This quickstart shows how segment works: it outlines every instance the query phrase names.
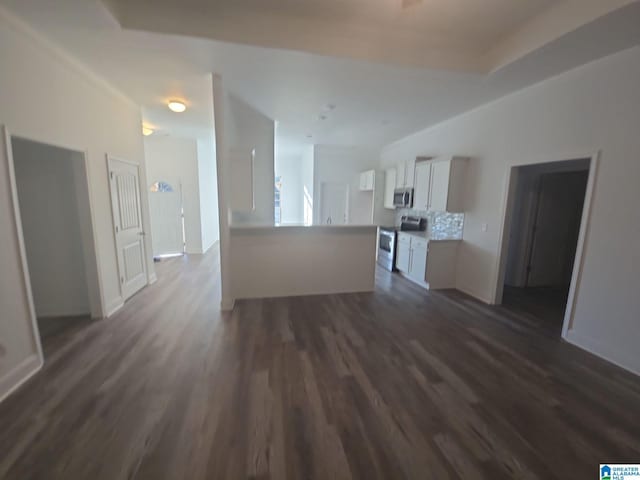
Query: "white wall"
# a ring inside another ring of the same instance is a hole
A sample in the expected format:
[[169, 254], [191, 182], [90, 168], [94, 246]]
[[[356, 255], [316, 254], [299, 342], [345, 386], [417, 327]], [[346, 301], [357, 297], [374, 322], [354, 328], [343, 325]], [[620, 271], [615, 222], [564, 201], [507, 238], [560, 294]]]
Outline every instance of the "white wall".
[[147, 191], [152, 183], [159, 181], [166, 181], [176, 188], [179, 183], [182, 187], [182, 191], [184, 214], [186, 253], [203, 253], [201, 222], [199, 178], [198, 177], [198, 150], [196, 140], [169, 136], [162, 137], [149, 136], [144, 138], [145, 152], [145, 159], [147, 171]]
[[275, 176], [280, 176], [282, 184], [280, 197], [281, 211], [281, 224], [304, 224], [304, 202], [303, 165], [302, 156], [296, 155], [286, 155], [280, 154], [276, 156], [275, 169]]
[[[465, 220], [464, 240], [459, 250], [457, 287], [487, 302], [493, 299], [498, 276], [498, 258], [504, 209], [507, 174], [511, 166], [582, 157], [600, 149], [601, 155], [592, 207], [590, 227], [586, 239], [583, 268], [576, 299], [573, 324], [566, 339], [640, 374], [640, 350], [636, 344], [640, 334], [640, 255], [638, 251], [638, 239], [640, 235], [640, 190], [637, 183], [640, 178], [640, 88], [640, 46], [578, 68], [408, 137], [385, 148], [382, 153], [382, 166], [389, 165], [398, 159], [423, 155], [457, 154], [470, 156], [466, 203], [469, 207]], [[487, 222], [489, 231], [482, 232], [481, 224]]]
[[[142, 181], [146, 185], [140, 111], [138, 107], [116, 93], [60, 52], [51, 49], [51, 45], [0, 9], [0, 64], [5, 65], [0, 70], [0, 125], [6, 125], [12, 134], [50, 144], [62, 146], [87, 153], [89, 171], [91, 202], [97, 252], [102, 307], [106, 312], [121, 304], [106, 163], [106, 153], [140, 164]], [[36, 336], [31, 325], [27, 293], [23, 284], [17, 235], [14, 225], [8, 171], [3, 152], [0, 156], [0, 226], [0, 243], [3, 247], [0, 251], [0, 304], [2, 308], [2, 320], [0, 324], [0, 398], [39, 366]], [[145, 230], [150, 231], [148, 219], [148, 197], [144, 191], [142, 201]], [[151, 238], [146, 238], [150, 277], [155, 275], [151, 258]]]
[[232, 95], [227, 95], [225, 111], [225, 132], [227, 149], [240, 148], [255, 149], [254, 166], [254, 197], [255, 209], [251, 212], [232, 212], [232, 224], [250, 224], [273, 225], [274, 221], [274, 159], [275, 125], [273, 120], [267, 117], [240, 99]]
[[205, 252], [220, 238], [218, 208], [218, 195], [216, 161], [216, 149], [213, 130], [212, 128], [211, 135], [206, 138], [197, 139], [198, 178], [199, 182], [202, 246], [202, 251]]
[[82, 154], [14, 138], [12, 145], [24, 240], [35, 309], [38, 317], [70, 316], [90, 313], [89, 290], [84, 259], [79, 202], [86, 202], [86, 198], [77, 198], [73, 163], [83, 164]]
[[373, 204], [374, 200], [372, 192], [359, 192], [359, 173], [377, 167], [380, 155], [377, 150], [360, 147], [316, 145], [314, 151], [314, 206], [314, 223], [322, 223], [320, 217], [320, 195], [322, 183], [327, 182], [345, 183], [350, 186], [349, 195], [349, 224], [367, 224], [372, 223]]

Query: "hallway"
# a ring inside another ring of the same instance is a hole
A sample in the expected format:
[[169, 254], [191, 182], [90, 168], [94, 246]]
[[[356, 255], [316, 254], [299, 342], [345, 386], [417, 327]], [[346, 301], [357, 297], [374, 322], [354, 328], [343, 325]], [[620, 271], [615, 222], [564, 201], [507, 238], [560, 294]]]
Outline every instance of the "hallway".
[[158, 282], [137, 294], [112, 318], [91, 323], [73, 331], [48, 351], [44, 369], [0, 407], [0, 478], [5, 479], [297, 479], [358, 478], [367, 479], [588, 478], [594, 476], [600, 462], [632, 462], [640, 458], [640, 379], [553, 337], [537, 324], [514, 320], [507, 308], [486, 306], [458, 292], [427, 292], [399, 277], [379, 270], [376, 293], [239, 301], [233, 314], [219, 313], [218, 257], [216, 249], [207, 255], [176, 258], [157, 263]]

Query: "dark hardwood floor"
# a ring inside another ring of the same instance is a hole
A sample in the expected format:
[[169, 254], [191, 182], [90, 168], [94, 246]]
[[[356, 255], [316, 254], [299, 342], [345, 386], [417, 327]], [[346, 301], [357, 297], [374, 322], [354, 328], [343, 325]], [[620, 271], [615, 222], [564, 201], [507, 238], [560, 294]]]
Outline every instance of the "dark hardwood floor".
[[505, 307], [488, 307], [456, 291], [428, 293], [401, 278], [380, 270], [376, 293], [240, 301], [231, 315], [220, 315], [218, 267], [216, 253], [166, 260], [157, 265], [159, 282], [134, 296], [117, 315], [70, 330], [48, 350], [44, 369], [0, 406], [0, 478], [7, 479], [330, 479], [595, 479], [599, 462], [640, 462], [640, 379], [563, 342], [544, 325]]

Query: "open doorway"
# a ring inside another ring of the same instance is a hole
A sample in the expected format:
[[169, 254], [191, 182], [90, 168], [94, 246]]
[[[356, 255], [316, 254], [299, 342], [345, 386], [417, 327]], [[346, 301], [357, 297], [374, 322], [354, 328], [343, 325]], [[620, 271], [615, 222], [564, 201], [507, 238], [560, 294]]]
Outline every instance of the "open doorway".
[[183, 200], [181, 183], [176, 181], [170, 182], [162, 180], [153, 183], [149, 190], [150, 215], [152, 234], [152, 245], [154, 258], [159, 258], [183, 255], [186, 247]]
[[510, 198], [511, 216], [505, 265], [502, 304], [515, 311], [536, 319], [544, 330], [559, 334], [562, 330], [568, 303], [582, 223], [591, 163], [591, 158], [586, 158], [517, 167], [513, 168]]
[[86, 325], [91, 318], [100, 318], [101, 310], [85, 157], [84, 153], [12, 136], [11, 142], [20, 220], [22, 228], [28, 275], [39, 332], [45, 355], [62, 342], [74, 330]]

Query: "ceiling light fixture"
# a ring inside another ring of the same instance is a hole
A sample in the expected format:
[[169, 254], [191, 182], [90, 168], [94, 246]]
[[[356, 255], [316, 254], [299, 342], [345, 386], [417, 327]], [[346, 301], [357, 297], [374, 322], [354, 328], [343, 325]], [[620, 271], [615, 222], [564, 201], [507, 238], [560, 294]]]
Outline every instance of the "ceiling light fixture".
[[185, 111], [187, 107], [185, 103], [181, 101], [176, 100], [172, 100], [168, 102], [168, 108], [172, 111], [177, 113], [181, 113]]
[[154, 132], [154, 130], [148, 127], [144, 126], [142, 128], [142, 132], [144, 136], [149, 136], [153, 134]]

